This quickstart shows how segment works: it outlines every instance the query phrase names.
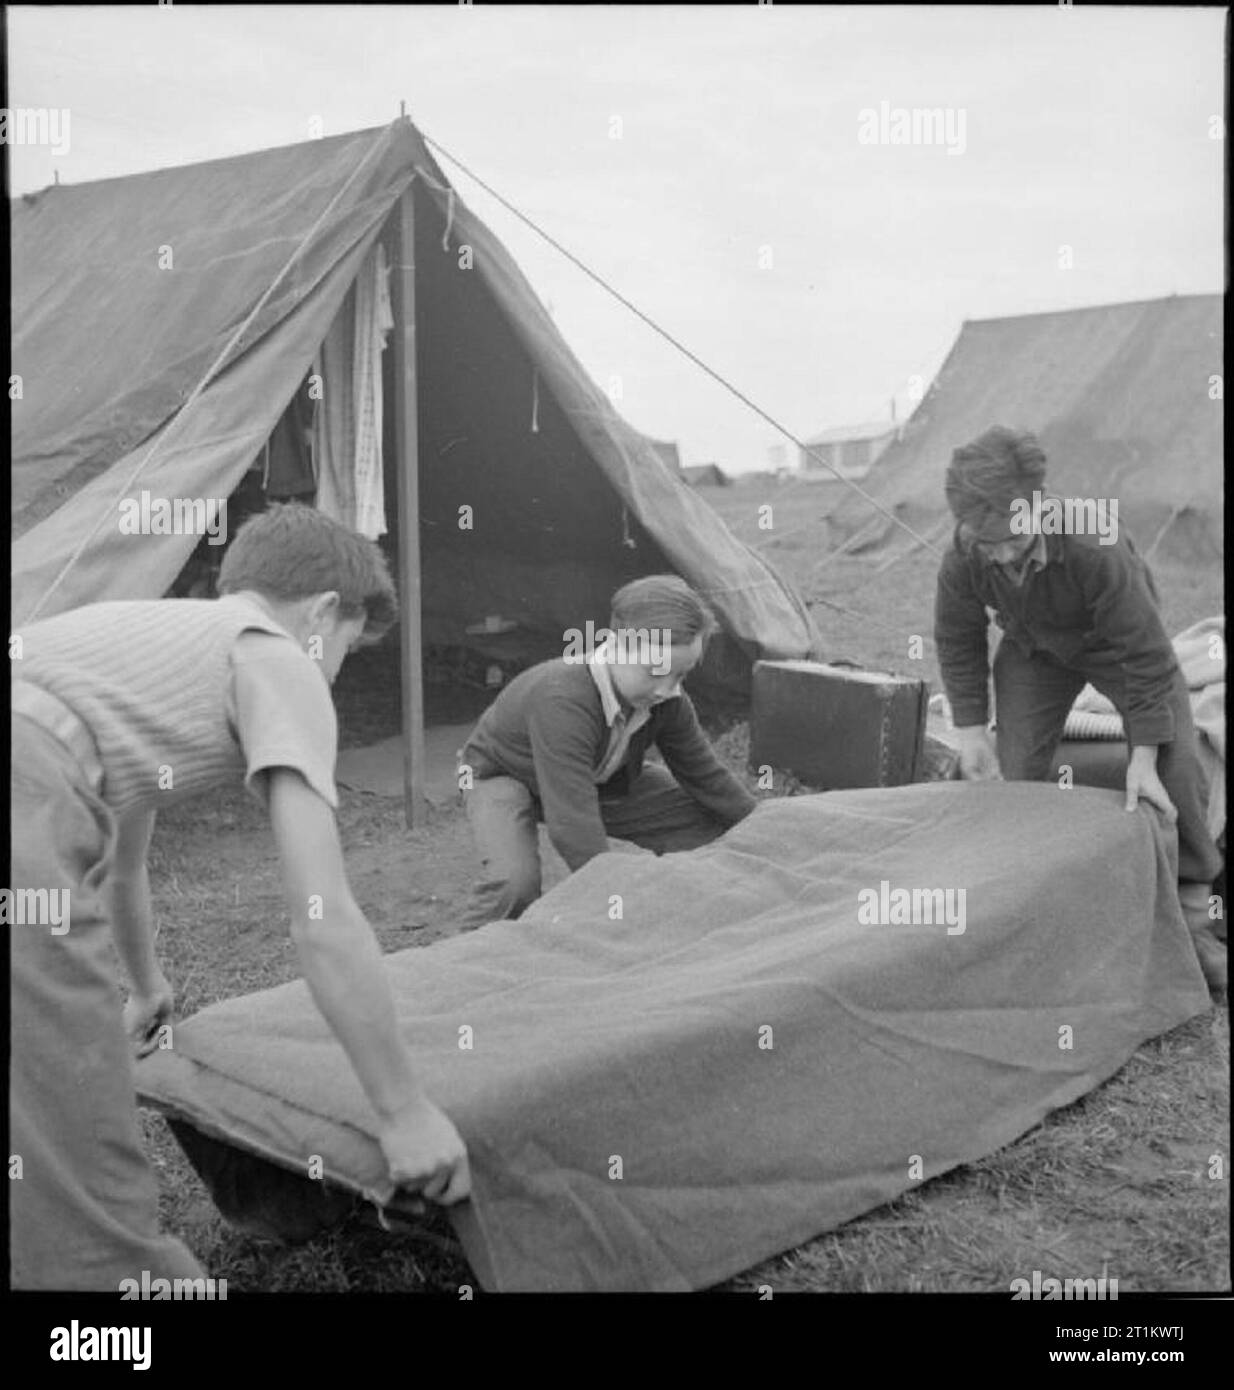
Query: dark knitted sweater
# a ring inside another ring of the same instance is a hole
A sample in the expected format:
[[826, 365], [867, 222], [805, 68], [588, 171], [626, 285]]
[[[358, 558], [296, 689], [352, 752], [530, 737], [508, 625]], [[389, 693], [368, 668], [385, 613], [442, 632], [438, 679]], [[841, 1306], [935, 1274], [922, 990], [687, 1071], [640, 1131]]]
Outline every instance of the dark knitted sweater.
[[602, 767], [610, 736], [599, 692], [587, 665], [558, 659], [542, 663], [519, 674], [484, 713], [463, 749], [463, 760], [478, 778], [505, 775], [521, 781], [538, 800], [552, 842], [572, 871], [608, 847], [599, 798], [622, 795], [641, 772], [646, 751], [654, 744], [680, 787], [723, 823], [733, 825], [754, 809], [757, 801], [717, 758], [700, 726], [690, 698], [685, 693], [653, 706], [648, 721], [633, 732], [623, 765], [604, 783], [597, 785], [593, 774]]
[[1047, 535], [1047, 565], [1029, 573], [1019, 588], [994, 564], [954, 543], [943, 559], [938, 576], [935, 615], [935, 633], [940, 671], [957, 728], [988, 722], [989, 667], [986, 608], [992, 609], [1006, 639], [1015, 642], [1027, 656], [1040, 651], [1091, 681], [1106, 676], [1127, 690], [1127, 733], [1131, 745], [1157, 745], [1174, 740], [1174, 722], [1169, 702], [1178, 661], [1161, 621], [1155, 585], [1149, 569], [1125, 535], [1109, 546], [1088, 535]]

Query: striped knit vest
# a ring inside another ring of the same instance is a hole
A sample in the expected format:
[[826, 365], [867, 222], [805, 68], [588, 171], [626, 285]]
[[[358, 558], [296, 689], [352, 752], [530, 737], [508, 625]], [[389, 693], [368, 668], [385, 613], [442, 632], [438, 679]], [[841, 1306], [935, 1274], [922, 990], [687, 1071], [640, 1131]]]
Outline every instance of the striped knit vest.
[[[81, 607], [22, 629], [20, 659], [11, 661], [12, 675], [53, 693], [79, 717], [93, 737], [103, 765], [102, 798], [118, 815], [135, 808], [160, 807], [243, 775], [246, 763], [235, 733], [231, 654], [238, 634], [251, 628], [295, 640], [251, 600], [231, 595], [215, 600], [110, 601]], [[297, 646], [304, 661], [312, 659]]]

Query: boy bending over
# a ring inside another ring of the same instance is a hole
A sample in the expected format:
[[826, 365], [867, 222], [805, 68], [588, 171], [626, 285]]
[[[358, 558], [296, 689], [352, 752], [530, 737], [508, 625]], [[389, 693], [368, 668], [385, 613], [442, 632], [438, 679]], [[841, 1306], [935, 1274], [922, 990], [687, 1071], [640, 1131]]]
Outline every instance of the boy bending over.
[[[335, 821], [336, 720], [329, 688], [351, 646], [388, 628], [397, 610], [393, 586], [377, 546], [307, 506], [272, 507], [242, 527], [221, 565], [219, 599], [96, 603], [31, 625], [21, 633], [21, 658], [12, 662], [12, 884], [17, 888], [68, 890], [68, 931], [33, 925], [12, 927], [11, 1152], [23, 1156], [23, 1179], [10, 1185], [12, 1284], [19, 1288], [117, 1291], [122, 1278], [196, 1278], [203, 1273], [186, 1247], [158, 1230], [156, 1181], [140, 1145], [130, 1050], [148, 1051], [173, 1012], [173, 992], [155, 957], [146, 860], [156, 810], [240, 775], [267, 808], [282, 868], [293, 939], [311, 994], [348, 1055], [377, 1118], [377, 1133], [393, 1179], [447, 1204], [468, 1195], [469, 1177], [465, 1146], [450, 1120], [422, 1092], [398, 1027], [376, 940], [348, 887]], [[123, 1016], [107, 953], [113, 939], [133, 985]]]
[[[1205, 977], [1215, 994], [1227, 988], [1227, 953], [1208, 916], [1212, 881], [1222, 862], [1206, 823], [1207, 784], [1199, 759], [1187, 687], [1161, 620], [1153, 576], [1128, 537], [1109, 526], [1106, 536], [1025, 530], [1029, 499], [1044, 494], [1046, 456], [1033, 435], [995, 426], [955, 452], [946, 476], [946, 496], [957, 523], [954, 544], [940, 563], [934, 624], [940, 668], [959, 739], [962, 776], [970, 779], [1047, 780], [1069, 711], [1086, 682], [1108, 697], [1122, 716], [1130, 749], [1124, 801], [1130, 812], [1144, 799], [1177, 826], [1179, 897]], [[991, 668], [987, 646], [987, 609], [993, 610], [1004, 633], [992, 664], [997, 726], [996, 744], [987, 733]]]

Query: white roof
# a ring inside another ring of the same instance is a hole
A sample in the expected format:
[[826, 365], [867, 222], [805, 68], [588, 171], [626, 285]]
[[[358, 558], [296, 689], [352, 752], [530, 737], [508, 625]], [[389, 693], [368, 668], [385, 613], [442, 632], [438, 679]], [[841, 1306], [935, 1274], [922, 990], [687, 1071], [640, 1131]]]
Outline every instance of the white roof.
[[895, 431], [897, 427], [897, 421], [883, 420], [875, 422], [836, 427], [814, 435], [804, 441], [807, 446], [838, 442], [864, 440], [877, 438]]

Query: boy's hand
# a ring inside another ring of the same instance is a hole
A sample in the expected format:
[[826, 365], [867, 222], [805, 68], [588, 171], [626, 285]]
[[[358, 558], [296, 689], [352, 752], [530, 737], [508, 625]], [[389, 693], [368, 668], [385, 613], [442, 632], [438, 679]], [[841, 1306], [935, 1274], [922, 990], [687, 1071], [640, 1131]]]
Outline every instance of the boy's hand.
[[138, 1058], [143, 1057], [156, 1049], [160, 1027], [172, 1021], [174, 1006], [174, 990], [160, 970], [148, 990], [133, 993], [126, 1004], [123, 1013], [123, 1026]]
[[1003, 780], [995, 747], [987, 729], [982, 724], [955, 729], [959, 751], [959, 764], [961, 776], [966, 780]]
[[1164, 816], [1168, 824], [1174, 824], [1177, 819], [1177, 811], [1156, 771], [1156, 747], [1139, 746], [1133, 748], [1127, 769], [1125, 811], [1134, 811], [1141, 799], [1148, 801]]
[[436, 1105], [424, 1098], [407, 1107], [382, 1125], [379, 1139], [393, 1182], [420, 1192], [429, 1199], [447, 1206], [459, 1201], [470, 1194], [470, 1171], [465, 1145], [453, 1123]]

